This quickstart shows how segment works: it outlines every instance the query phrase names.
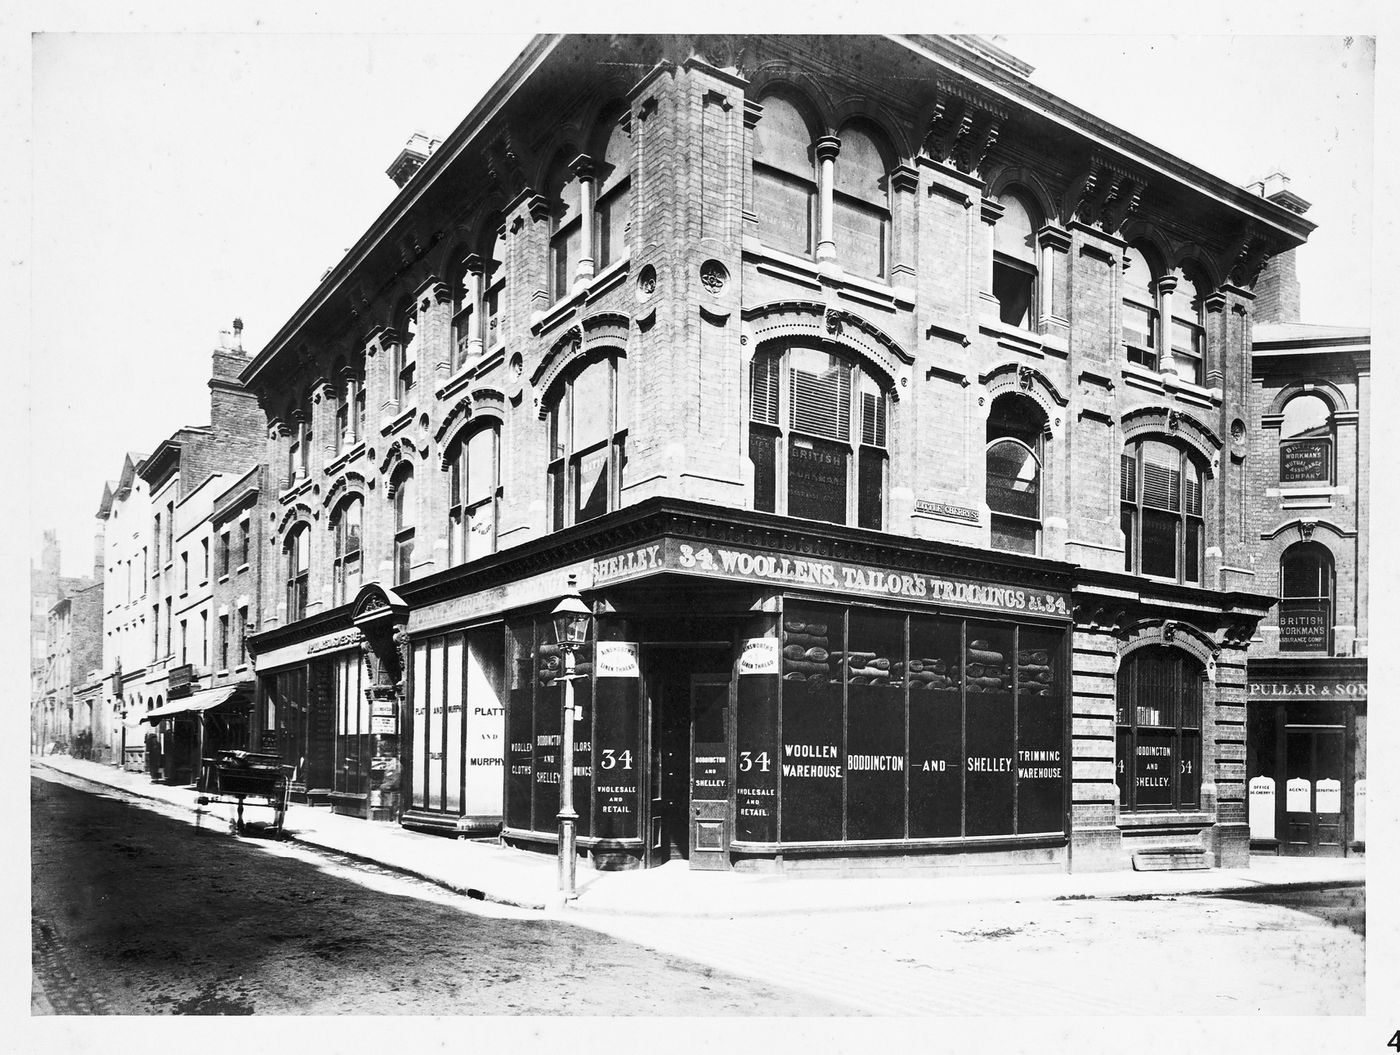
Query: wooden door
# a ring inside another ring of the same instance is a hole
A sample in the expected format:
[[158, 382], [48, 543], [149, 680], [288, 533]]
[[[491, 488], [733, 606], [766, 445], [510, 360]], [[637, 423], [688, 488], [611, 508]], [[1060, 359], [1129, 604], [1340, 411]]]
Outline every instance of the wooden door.
[[1345, 729], [1341, 726], [1288, 727], [1285, 731], [1285, 768], [1283, 786], [1283, 852], [1289, 856], [1342, 856], [1344, 852], [1344, 824], [1343, 807], [1345, 772]]
[[729, 747], [730, 678], [726, 675], [696, 675], [691, 678], [690, 695], [691, 730], [690, 744], [689, 831], [689, 865], [692, 870], [724, 870], [729, 867], [730, 769]]

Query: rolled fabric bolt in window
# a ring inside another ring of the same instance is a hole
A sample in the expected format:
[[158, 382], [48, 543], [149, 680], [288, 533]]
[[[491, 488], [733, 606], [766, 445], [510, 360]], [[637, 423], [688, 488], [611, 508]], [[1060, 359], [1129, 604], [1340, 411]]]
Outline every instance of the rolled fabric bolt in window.
[[1006, 660], [1003, 653], [993, 650], [969, 647], [967, 651], [967, 659], [968, 663], [976, 662], [987, 664], [1001, 664]]
[[802, 633], [807, 629], [807, 623], [796, 620], [785, 620], [783, 625], [785, 630]]
[[820, 674], [824, 676], [829, 673], [828, 664], [804, 660], [784, 659], [783, 665], [785, 671], [796, 671], [806, 674]]
[[799, 644], [788, 644], [783, 647], [783, 655], [790, 659], [800, 659], [805, 658], [807, 651], [807, 647]]
[[[866, 665], [872, 660], [876, 658], [877, 653], [864, 651], [849, 651], [844, 654], [851, 666], [861, 666]], [[841, 655], [838, 653], [832, 653], [833, 656]]]
[[807, 649], [805, 657], [809, 660], [815, 662], [824, 663], [828, 661], [830, 655], [827, 649], [819, 646], [814, 646]]
[[817, 646], [826, 648], [830, 642], [826, 635], [816, 635], [804, 633], [787, 633], [784, 638], [784, 644], [794, 644], [809, 647]]
[[818, 673], [812, 673], [807, 676], [808, 683], [818, 685], [827, 683], [828, 679], [826, 675]]
[[807, 623], [805, 629], [807, 633], [819, 636], [823, 636], [827, 634], [828, 630], [827, 624], [823, 623]]
[[804, 673], [793, 671], [783, 674], [783, 680], [792, 681], [800, 681], [805, 682], [808, 676]]
[[849, 679], [849, 684], [854, 686], [859, 685], [866, 685], [870, 683], [871, 679], [869, 676], [853, 674]]
[[1023, 650], [1018, 651], [1018, 658], [1021, 663], [1035, 663], [1042, 664], [1048, 662], [1048, 651], [1043, 649]]

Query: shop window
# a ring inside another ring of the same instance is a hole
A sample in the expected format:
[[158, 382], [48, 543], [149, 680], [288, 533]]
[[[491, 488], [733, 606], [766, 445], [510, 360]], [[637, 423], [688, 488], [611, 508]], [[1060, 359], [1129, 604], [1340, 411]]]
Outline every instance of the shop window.
[[1280, 652], [1329, 652], [1331, 648], [1331, 630], [1333, 622], [1333, 600], [1334, 564], [1331, 552], [1324, 546], [1315, 542], [1302, 542], [1289, 547], [1282, 556], [1280, 568], [1280, 598], [1278, 606], [1279, 646]]
[[796, 106], [782, 97], [769, 97], [763, 101], [763, 115], [754, 128], [754, 212], [759, 218], [760, 237], [766, 245], [809, 257], [813, 253], [817, 184], [812, 147], [813, 138], [809, 125]]
[[1202, 709], [1204, 674], [1202, 667], [1184, 652], [1165, 646], [1149, 646], [1129, 654], [1121, 663], [1117, 679], [1116, 725], [1117, 737], [1116, 777], [1119, 791], [1119, 806], [1123, 812], [1196, 808], [1199, 803]]
[[840, 151], [834, 165], [833, 208], [834, 240], [838, 257], [847, 271], [857, 275], [882, 279], [887, 277], [891, 219], [888, 153], [869, 132], [855, 125], [842, 130]]
[[1332, 476], [1332, 407], [1316, 394], [1305, 393], [1293, 397], [1284, 406], [1280, 437], [1279, 483], [1329, 483]]
[[1160, 441], [1148, 440], [1130, 444], [1122, 454], [1120, 479], [1121, 501], [1120, 523], [1125, 543], [1125, 570], [1188, 583], [1200, 583], [1204, 549], [1203, 472], [1186, 451]]
[[548, 429], [550, 448], [548, 476], [552, 529], [556, 530], [599, 517], [619, 505], [626, 459], [627, 406], [625, 378], [626, 357], [615, 354], [587, 362], [564, 378], [562, 388], [549, 414]]
[[1204, 284], [1194, 274], [1184, 273], [1178, 281], [1171, 295], [1171, 356], [1178, 375], [1181, 379], [1198, 385], [1202, 383], [1204, 375], [1205, 339], [1204, 318]]
[[415, 540], [417, 512], [415, 502], [413, 474], [411, 468], [403, 468], [395, 477], [391, 495], [394, 512], [394, 546], [393, 579], [395, 586], [405, 583], [410, 579]]
[[582, 253], [582, 192], [580, 179], [561, 156], [556, 163], [550, 182], [547, 197], [550, 213], [550, 266], [552, 300], [557, 301], [568, 295], [578, 275], [578, 267]]
[[1159, 343], [1160, 317], [1156, 289], [1156, 275], [1143, 250], [1135, 246], [1125, 248], [1123, 259], [1123, 341], [1127, 361], [1154, 371], [1159, 370]]
[[818, 347], [798, 346], [760, 351], [752, 360], [750, 375], [750, 457], [754, 473], [754, 507], [759, 510], [874, 529], [882, 528], [888, 441], [888, 396], [875, 378], [849, 360]]
[[1037, 289], [1038, 271], [1035, 215], [1028, 204], [1016, 193], [1008, 193], [998, 199], [1005, 211], [994, 227], [993, 278], [993, 293], [1000, 306], [1000, 319], [1004, 324], [1033, 331], [1038, 328]]
[[406, 407], [412, 399], [415, 382], [418, 332], [420, 320], [417, 304], [410, 300], [402, 306], [396, 317], [397, 338], [393, 346], [391, 365], [393, 376], [390, 382], [394, 385], [395, 397], [400, 409]]
[[987, 424], [986, 477], [986, 497], [991, 519], [991, 540], [994, 549], [1034, 554], [1039, 550], [1042, 517], [1041, 494], [1045, 415], [1033, 400], [1020, 395], [1001, 395], [993, 401]]
[[630, 221], [631, 194], [632, 144], [628, 112], [620, 116], [604, 121], [602, 126], [607, 134], [598, 155], [596, 203], [594, 211], [594, 251], [599, 271], [627, 255], [627, 237]]
[[303, 524], [294, 528], [284, 544], [283, 553], [286, 572], [286, 619], [289, 624], [305, 617], [308, 595], [309, 553], [309, 525]]
[[361, 585], [362, 573], [362, 542], [363, 500], [356, 495], [344, 500], [338, 507], [332, 519], [332, 531], [334, 538], [334, 553], [332, 574], [333, 594], [333, 605], [345, 604], [353, 598]]
[[456, 565], [495, 552], [500, 489], [499, 472], [499, 428], [491, 425], [480, 428], [454, 443], [448, 454], [449, 494], [448, 536], [449, 564]]

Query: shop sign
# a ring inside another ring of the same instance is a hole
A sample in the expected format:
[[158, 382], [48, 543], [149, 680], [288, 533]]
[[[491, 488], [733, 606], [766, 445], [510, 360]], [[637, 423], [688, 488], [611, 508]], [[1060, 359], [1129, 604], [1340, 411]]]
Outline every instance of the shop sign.
[[1328, 645], [1328, 627], [1330, 608], [1329, 603], [1324, 601], [1312, 602], [1289, 601], [1280, 607], [1279, 618], [1279, 650], [1284, 651], [1325, 651]]
[[1068, 600], [1064, 593], [889, 569], [839, 560], [787, 555], [770, 551], [668, 540], [593, 561], [593, 583], [598, 586], [666, 571], [801, 588], [811, 588], [856, 596], [894, 599], [998, 611], [1069, 616]]
[[1287, 781], [1286, 788], [1286, 811], [1290, 813], [1310, 813], [1312, 809], [1311, 794], [1312, 785], [1310, 781], [1304, 778], [1294, 778]]
[[192, 664], [183, 664], [169, 669], [167, 688], [167, 698], [172, 700], [192, 695]]
[[324, 638], [310, 642], [306, 646], [306, 653], [311, 654], [357, 646], [361, 640], [361, 632], [358, 628], [330, 635]]
[[375, 700], [371, 702], [371, 717], [395, 717], [397, 713], [397, 707], [394, 701]]
[[597, 641], [595, 651], [595, 678], [640, 678], [638, 643], [634, 642], [608, 641]]
[[1305, 681], [1271, 682], [1249, 682], [1249, 697], [1256, 699], [1280, 699], [1304, 697], [1319, 698], [1349, 698], [1363, 700], [1367, 698], [1367, 681], [1330, 682], [1309, 680]]
[[1334, 778], [1324, 778], [1318, 780], [1316, 784], [1315, 807], [1317, 814], [1341, 814], [1341, 782]]
[[1329, 480], [1329, 452], [1330, 444], [1328, 440], [1300, 441], [1294, 440], [1282, 447], [1280, 463], [1280, 483], [1323, 482]]
[[949, 520], [966, 522], [974, 524], [979, 523], [980, 515], [978, 508], [965, 507], [927, 500], [917, 500], [915, 504], [915, 513], [929, 515]]
[[392, 735], [398, 732], [396, 716], [370, 715], [370, 730], [371, 734]]
[[738, 669], [740, 675], [756, 675], [769, 674], [776, 675], [780, 673], [780, 654], [778, 638], [746, 638], [741, 651]]
[[1275, 839], [1275, 807], [1276, 803], [1275, 780], [1266, 776], [1257, 776], [1249, 781], [1248, 815], [1251, 839], [1270, 840]]

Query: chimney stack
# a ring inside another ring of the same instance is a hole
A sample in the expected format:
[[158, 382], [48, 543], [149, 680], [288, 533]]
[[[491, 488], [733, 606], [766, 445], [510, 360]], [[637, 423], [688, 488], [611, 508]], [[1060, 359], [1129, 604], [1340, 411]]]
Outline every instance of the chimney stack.
[[423, 133], [419, 132], [412, 135], [403, 149], [385, 172], [395, 183], [401, 190], [428, 158], [441, 144], [441, 140], [431, 138]]
[[[1272, 257], [1254, 285], [1255, 299], [1253, 318], [1256, 323], [1292, 323], [1300, 321], [1301, 309], [1301, 292], [1296, 270], [1296, 250], [1289, 250]], [[1301, 215], [1310, 208], [1310, 203], [1288, 189], [1289, 177], [1276, 171], [1246, 188], [1273, 203]]]

